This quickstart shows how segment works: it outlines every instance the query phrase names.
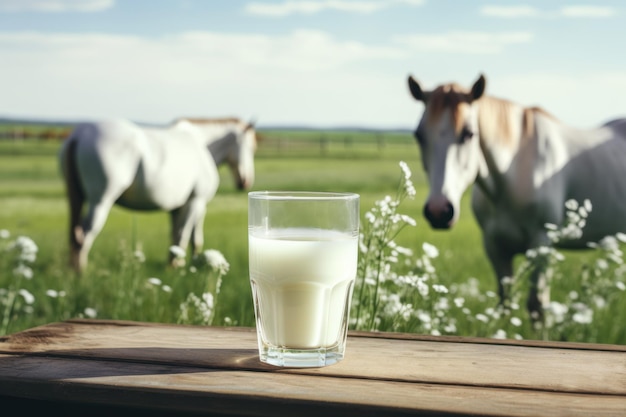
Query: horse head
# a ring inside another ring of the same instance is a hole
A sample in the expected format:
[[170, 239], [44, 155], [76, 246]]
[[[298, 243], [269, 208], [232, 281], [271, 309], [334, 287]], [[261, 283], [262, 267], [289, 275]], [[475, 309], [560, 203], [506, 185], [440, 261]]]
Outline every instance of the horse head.
[[229, 156], [227, 160], [232, 172], [239, 190], [250, 189], [253, 184], [255, 176], [254, 157], [257, 146], [257, 139], [253, 121], [245, 125], [238, 135], [236, 142], [236, 146], [234, 150]]
[[424, 215], [434, 229], [446, 229], [452, 227], [459, 218], [461, 197], [466, 189], [475, 181], [481, 167], [484, 163], [480, 147], [478, 127], [478, 109], [476, 103], [484, 94], [486, 82], [482, 74], [469, 91], [456, 84], [448, 84], [442, 85], [431, 91], [425, 91], [411, 75], [408, 79], [408, 84], [411, 95], [417, 100], [424, 103], [425, 109], [414, 134], [420, 148], [423, 167], [428, 177], [430, 190], [423, 209]]

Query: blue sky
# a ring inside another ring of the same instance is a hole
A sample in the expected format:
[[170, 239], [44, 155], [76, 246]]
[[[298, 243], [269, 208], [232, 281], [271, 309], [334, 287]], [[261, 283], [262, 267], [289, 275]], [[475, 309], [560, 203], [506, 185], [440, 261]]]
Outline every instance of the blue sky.
[[166, 123], [180, 116], [257, 118], [259, 125], [355, 126], [385, 128], [413, 128], [423, 107], [410, 99], [405, 78], [412, 73], [427, 89], [451, 80], [469, 86], [481, 72], [487, 76], [487, 93], [528, 105], [541, 105], [565, 123], [587, 128], [626, 114], [626, 57], [623, 42], [626, 37], [626, 3], [617, 0], [573, 1], [348, 0], [0, 0], [0, 117], [76, 120], [122, 117], [142, 122]]

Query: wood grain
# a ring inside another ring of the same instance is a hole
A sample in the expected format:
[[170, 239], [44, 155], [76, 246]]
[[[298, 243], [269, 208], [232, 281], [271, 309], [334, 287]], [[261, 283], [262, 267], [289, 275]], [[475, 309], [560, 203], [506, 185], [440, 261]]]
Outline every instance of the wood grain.
[[183, 326], [111, 321], [78, 320], [47, 325], [0, 339], [0, 396], [47, 401], [138, 407], [177, 413], [209, 412], [221, 415], [376, 415], [387, 416], [416, 414], [433, 415], [587, 416], [591, 415], [626, 416], [626, 347], [597, 345], [596, 349], [585, 346], [579, 349], [566, 344], [519, 343], [489, 343], [489, 339], [439, 338], [391, 334], [350, 334], [346, 359], [333, 366], [309, 369], [283, 369], [259, 363], [254, 329]]

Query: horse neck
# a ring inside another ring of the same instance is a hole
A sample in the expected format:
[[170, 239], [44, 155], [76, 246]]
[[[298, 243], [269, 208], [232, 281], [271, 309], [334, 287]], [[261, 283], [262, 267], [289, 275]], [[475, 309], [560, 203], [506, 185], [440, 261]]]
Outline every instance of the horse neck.
[[208, 148], [217, 165], [223, 163], [227, 158], [237, 138], [238, 130], [242, 127], [240, 122], [229, 120], [224, 121], [200, 122], [194, 122], [184, 121], [191, 124], [193, 129], [197, 132], [203, 146]]
[[236, 143], [238, 135], [237, 125], [230, 125], [213, 131], [209, 141], [207, 143], [208, 148], [217, 165], [219, 165], [226, 161]]
[[[512, 185], [508, 183], [509, 179], [506, 175], [514, 161], [521, 159], [528, 162], [532, 162], [533, 155], [532, 142], [536, 134], [536, 123], [538, 117], [543, 117], [544, 112], [536, 108], [526, 108], [511, 102], [491, 97], [483, 97], [479, 102], [478, 116], [480, 149], [482, 156], [481, 167], [477, 182], [479, 186], [486, 194], [494, 199], [503, 198], [510, 194]], [[528, 165], [525, 169], [532, 169]]]

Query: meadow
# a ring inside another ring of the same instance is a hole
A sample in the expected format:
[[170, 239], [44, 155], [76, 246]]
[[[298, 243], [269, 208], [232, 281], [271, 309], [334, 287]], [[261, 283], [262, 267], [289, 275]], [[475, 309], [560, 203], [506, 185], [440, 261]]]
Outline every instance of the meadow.
[[[68, 268], [67, 205], [57, 163], [58, 141], [24, 140], [0, 141], [0, 244], [8, 244], [18, 236], [27, 236], [38, 246], [36, 260], [30, 265], [32, 278], [16, 271], [15, 260], [6, 248], [0, 255], [0, 296], [4, 326], [0, 332], [11, 333], [41, 324], [77, 317], [90, 317], [172, 323], [254, 326], [254, 318], [247, 266], [247, 195], [236, 190], [227, 167], [220, 167], [221, 184], [217, 195], [209, 205], [205, 225], [205, 249], [214, 249], [222, 253], [229, 265], [217, 295], [214, 274], [189, 261], [187, 268], [172, 269], [166, 263], [169, 246], [169, 216], [162, 212], [135, 212], [115, 207], [91, 252], [89, 269], [80, 277]], [[442, 314], [458, 314], [453, 326], [442, 332], [431, 325], [424, 327], [424, 315], [411, 315], [411, 320], [371, 320], [368, 330], [444, 333], [472, 336], [501, 337], [501, 315], [496, 316], [496, 282], [482, 249], [480, 232], [469, 208], [469, 193], [464, 197], [461, 220], [451, 232], [432, 231], [420, 214], [427, 191], [427, 185], [421, 169], [418, 150], [410, 134], [399, 132], [298, 131], [264, 130], [256, 159], [256, 181], [252, 190], [292, 190], [347, 191], [360, 193], [362, 217], [386, 195], [394, 195], [403, 176], [398, 161], [405, 161], [413, 174], [411, 179], [416, 191], [415, 198], [404, 200], [398, 210], [415, 219], [416, 224], [404, 228], [393, 241], [399, 246], [408, 249], [417, 257], [417, 266], [424, 269], [424, 262], [431, 263], [427, 270], [458, 304], [461, 291], [465, 291], [463, 307], [438, 309], [433, 299], [427, 300], [443, 327]], [[619, 284], [612, 289], [603, 288], [603, 302], [597, 301], [592, 322], [578, 321], [567, 327], [561, 322], [560, 331], [540, 332], [532, 328], [520, 308], [521, 326], [515, 319], [516, 336], [604, 343], [626, 344], [623, 320], [626, 315], [626, 293]], [[590, 290], [587, 271], [593, 271], [601, 254], [595, 251], [565, 253], [553, 283], [552, 298], [568, 305]], [[190, 294], [203, 294], [208, 285], [214, 285], [210, 320], [194, 320], [180, 313]], [[424, 257], [425, 248], [437, 247], [438, 257]], [[415, 268], [415, 260], [410, 261], [397, 268]], [[415, 296], [412, 309], [422, 311]]]

